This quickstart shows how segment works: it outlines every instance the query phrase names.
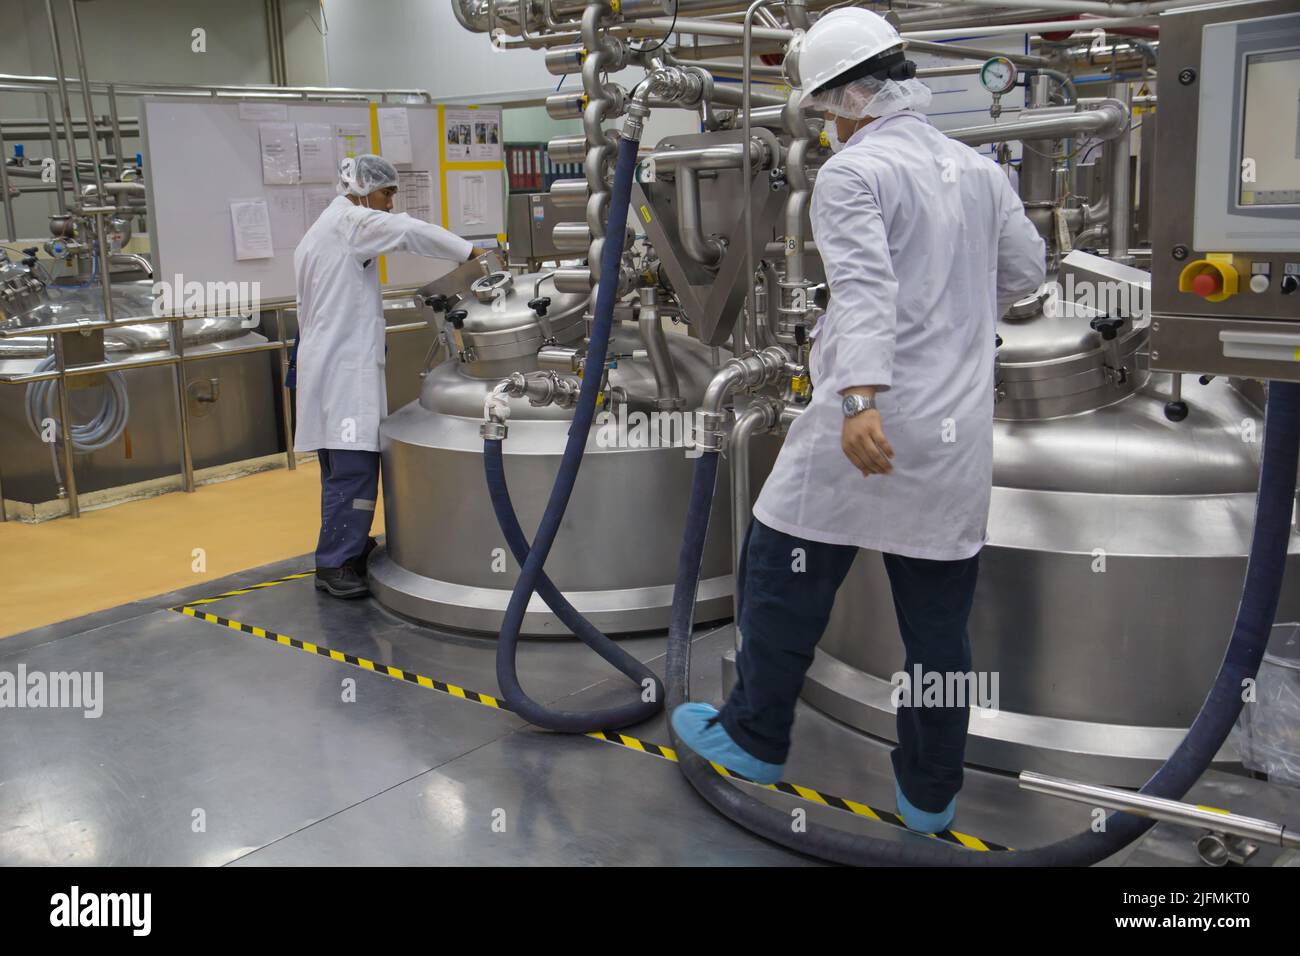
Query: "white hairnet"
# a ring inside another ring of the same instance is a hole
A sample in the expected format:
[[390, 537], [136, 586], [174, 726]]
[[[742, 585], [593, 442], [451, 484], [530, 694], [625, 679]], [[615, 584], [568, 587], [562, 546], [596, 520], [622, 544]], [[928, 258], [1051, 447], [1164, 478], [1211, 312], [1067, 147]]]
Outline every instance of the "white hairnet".
[[347, 157], [340, 164], [340, 173], [338, 187], [339, 194], [349, 194], [360, 197], [365, 196], [379, 189], [398, 185], [397, 171], [392, 163], [380, 156], [371, 154], [366, 154], [356, 157]]
[[932, 95], [930, 89], [918, 79], [896, 80], [865, 76], [834, 88], [811, 94], [807, 100], [807, 104], [821, 111], [856, 120], [869, 116], [878, 118], [907, 109], [923, 110], [930, 104]]

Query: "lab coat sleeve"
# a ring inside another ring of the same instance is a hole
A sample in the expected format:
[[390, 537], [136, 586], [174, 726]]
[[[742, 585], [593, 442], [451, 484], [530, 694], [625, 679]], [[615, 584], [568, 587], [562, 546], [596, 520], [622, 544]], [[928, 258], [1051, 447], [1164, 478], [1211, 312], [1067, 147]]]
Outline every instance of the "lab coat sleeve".
[[892, 265], [882, 212], [868, 184], [849, 166], [830, 164], [818, 174], [811, 213], [814, 236], [830, 287], [831, 300], [824, 333], [833, 337], [834, 358], [825, 383], [834, 391], [857, 386], [875, 386], [883, 391], [891, 387], [897, 324], [897, 282]]
[[1003, 220], [998, 243], [997, 297], [1000, 317], [1016, 301], [1036, 291], [1045, 280], [1045, 243], [1026, 215], [1019, 197], [1004, 179]]
[[345, 228], [351, 251], [360, 261], [387, 253], [406, 252], [427, 257], [462, 262], [467, 260], [473, 247], [472, 243], [439, 226], [430, 224], [404, 213], [388, 213], [358, 207], [350, 212]]

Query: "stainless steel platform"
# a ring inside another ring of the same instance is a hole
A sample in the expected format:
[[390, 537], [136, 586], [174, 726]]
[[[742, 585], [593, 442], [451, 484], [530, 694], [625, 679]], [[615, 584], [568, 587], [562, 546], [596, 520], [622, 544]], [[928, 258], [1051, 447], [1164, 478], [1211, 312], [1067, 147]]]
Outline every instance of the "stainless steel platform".
[[[92, 720], [73, 710], [5, 710], [0, 721], [0, 865], [597, 864], [807, 865], [813, 862], [749, 836], [702, 803], [669, 760], [591, 738], [562, 736], [532, 729], [511, 714], [169, 610], [174, 606], [309, 568], [305, 558], [253, 570], [194, 589], [124, 606], [0, 641], [0, 670], [103, 671], [104, 716]], [[216, 601], [196, 609], [490, 695], [497, 693], [493, 639], [437, 633], [398, 618], [372, 601], [340, 602], [319, 595], [307, 578]], [[801, 704], [787, 780], [879, 807], [892, 807], [893, 786], [887, 747]], [[1020, 791], [1008, 775], [970, 769], [958, 808], [957, 829], [1007, 845], [1030, 848], [1087, 826], [1088, 808]], [[630, 685], [579, 644], [549, 640], [522, 643], [519, 662], [524, 684], [537, 698], [573, 709], [624, 699]], [[1216, 771], [1207, 773], [1191, 796], [1196, 802], [1292, 823], [1300, 816], [1300, 794], [1245, 777]], [[1162, 824], [1112, 865], [1195, 864], [1194, 831]], [[719, 699], [720, 657], [733, 644], [730, 626], [698, 634], [693, 679], [696, 699]], [[816, 803], [800, 802], [814, 820], [891, 839], [926, 839]], [[664, 636], [645, 636], [624, 642], [638, 658], [662, 663]], [[648, 742], [668, 743], [663, 716], [625, 732]], [[776, 804], [794, 807], [796, 800], [764, 789], [753, 791]], [[355, 680], [355, 703], [343, 702], [343, 681]], [[1265, 848], [1251, 865], [1267, 865], [1277, 853]]]

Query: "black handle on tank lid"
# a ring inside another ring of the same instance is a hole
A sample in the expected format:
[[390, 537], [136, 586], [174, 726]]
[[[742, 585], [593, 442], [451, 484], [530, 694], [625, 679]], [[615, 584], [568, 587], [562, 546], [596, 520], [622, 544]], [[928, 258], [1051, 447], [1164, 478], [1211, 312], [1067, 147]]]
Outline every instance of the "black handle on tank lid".
[[1090, 320], [1090, 326], [1093, 330], [1098, 332], [1105, 341], [1110, 341], [1116, 338], [1125, 321], [1123, 318], [1109, 317], [1098, 317]]
[[461, 309], [457, 309], [447, 313], [446, 318], [452, 324], [454, 328], [458, 330], [462, 329], [468, 314], [467, 310]]
[[527, 304], [530, 309], [534, 311], [539, 318], [547, 316], [547, 311], [551, 303], [551, 298], [546, 296], [530, 299]]

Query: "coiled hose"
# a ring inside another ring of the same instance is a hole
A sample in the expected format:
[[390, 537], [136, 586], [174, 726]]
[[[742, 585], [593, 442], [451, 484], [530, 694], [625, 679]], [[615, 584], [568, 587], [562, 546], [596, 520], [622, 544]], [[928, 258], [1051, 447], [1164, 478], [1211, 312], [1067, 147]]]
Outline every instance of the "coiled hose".
[[[484, 458], [486, 478], [499, 526], [521, 569], [506, 610], [497, 643], [497, 681], [508, 707], [533, 724], [554, 731], [581, 733], [621, 727], [647, 720], [664, 707], [664, 685], [657, 675], [583, 618], [542, 571], [566, 510], [584, 453], [602, 383], [616, 297], [638, 142], [620, 136], [592, 328], [579, 394], [561, 463], [544, 514], [530, 548], [511, 503], [505, 478], [501, 440], [484, 438]], [[618, 707], [582, 712], [552, 710], [531, 699], [521, 686], [517, 671], [517, 650], [524, 616], [534, 591], [539, 593], [558, 618], [581, 640], [642, 688], [640, 700]]]
[[[89, 422], [82, 424], [62, 422], [66, 437], [70, 438], [73, 450], [78, 453], [88, 453], [103, 449], [117, 440], [125, 428], [129, 418], [130, 406], [125, 380], [121, 372], [108, 372], [106, 376], [106, 387], [102, 389], [100, 406]], [[26, 409], [29, 426], [38, 437], [43, 439], [42, 422], [56, 418], [55, 409], [59, 384], [57, 380], [47, 380], [29, 384], [26, 394]], [[57, 362], [52, 354], [38, 364], [34, 372], [44, 372], [53, 369]], [[54, 442], [49, 442], [57, 482], [62, 483], [63, 479], [55, 450]]]
[[[1182, 743], [1140, 790], [1144, 794], [1179, 800], [1201, 776], [1225, 740], [1243, 707], [1242, 682], [1256, 676], [1274, 620], [1285, 569], [1300, 445], [1300, 383], [1270, 382], [1263, 453], [1252, 540], [1243, 591], [1230, 641], [1214, 683]], [[693, 787], [722, 814], [764, 838], [801, 853], [848, 865], [941, 866], [1088, 866], [1104, 860], [1144, 834], [1157, 821], [1120, 812], [1109, 815], [1101, 832], [1087, 831], [1037, 849], [1011, 852], [974, 852], [937, 841], [895, 841], [852, 834], [808, 821], [804, 832], [794, 833], [789, 815], [759, 801], [716, 774], [704, 760], [681, 745], [672, 734], [681, 769]], [[718, 463], [718, 454], [711, 451], [696, 461], [674, 600], [666, 666], [669, 709], [687, 701], [692, 618]]]

